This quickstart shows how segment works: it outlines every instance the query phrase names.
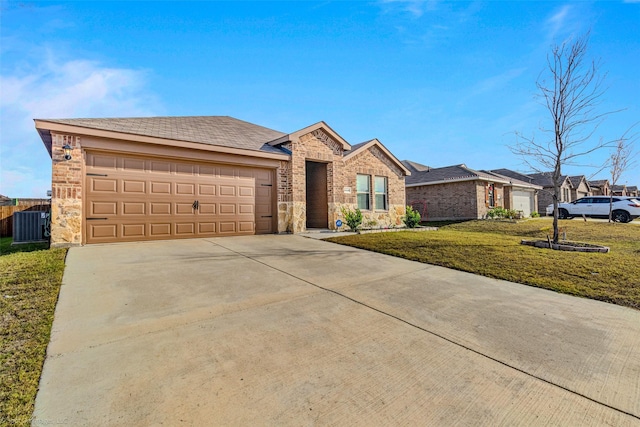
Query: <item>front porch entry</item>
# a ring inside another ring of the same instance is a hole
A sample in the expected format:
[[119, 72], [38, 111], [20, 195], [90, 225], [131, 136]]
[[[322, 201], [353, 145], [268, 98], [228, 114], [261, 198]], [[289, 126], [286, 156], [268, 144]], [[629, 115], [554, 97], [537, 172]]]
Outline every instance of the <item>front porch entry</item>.
[[306, 175], [306, 228], [328, 228], [328, 204], [327, 171], [327, 164], [310, 161], [305, 161]]

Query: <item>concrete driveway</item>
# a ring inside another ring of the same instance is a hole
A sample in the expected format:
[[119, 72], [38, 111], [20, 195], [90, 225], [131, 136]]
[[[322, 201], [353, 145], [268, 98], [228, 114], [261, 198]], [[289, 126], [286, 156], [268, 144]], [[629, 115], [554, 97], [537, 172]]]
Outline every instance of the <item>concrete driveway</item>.
[[223, 238], [87, 246], [70, 250], [35, 410], [34, 424], [105, 425], [570, 425], [640, 425], [640, 311], [399, 259], [312, 239], [291, 235]]

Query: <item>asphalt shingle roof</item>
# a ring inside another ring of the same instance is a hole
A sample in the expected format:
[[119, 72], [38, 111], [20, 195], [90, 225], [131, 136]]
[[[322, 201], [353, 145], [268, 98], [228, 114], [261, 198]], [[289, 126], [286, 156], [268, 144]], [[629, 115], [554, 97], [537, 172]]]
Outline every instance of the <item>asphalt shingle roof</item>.
[[76, 126], [86, 128], [167, 139], [243, 149], [282, 153], [279, 148], [267, 145], [267, 143], [287, 134], [284, 133], [227, 116], [185, 116], [183, 117], [152, 117], [130, 118], [89, 118], [67, 119], [41, 119], [42, 121]]
[[417, 184], [444, 181], [451, 181], [471, 179], [476, 178], [476, 179], [495, 180], [497, 177], [488, 173], [471, 169], [463, 164], [456, 165], [438, 168], [431, 168], [421, 171], [412, 171], [412, 175], [406, 178], [406, 184]]

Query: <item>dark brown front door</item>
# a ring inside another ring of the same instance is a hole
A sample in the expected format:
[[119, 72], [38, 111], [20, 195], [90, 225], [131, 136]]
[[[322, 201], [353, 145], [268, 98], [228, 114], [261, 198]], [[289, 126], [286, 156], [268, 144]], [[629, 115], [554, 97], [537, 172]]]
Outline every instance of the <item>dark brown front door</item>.
[[327, 186], [327, 165], [322, 163], [306, 161], [306, 224], [307, 228], [328, 228], [328, 209]]

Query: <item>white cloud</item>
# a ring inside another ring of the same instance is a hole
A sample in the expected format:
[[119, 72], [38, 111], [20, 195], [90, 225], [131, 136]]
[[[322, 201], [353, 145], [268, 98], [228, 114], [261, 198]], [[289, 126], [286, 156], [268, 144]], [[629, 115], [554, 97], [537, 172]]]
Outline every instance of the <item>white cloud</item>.
[[0, 75], [2, 94], [0, 101], [0, 187], [0, 193], [12, 197], [43, 197], [50, 186], [50, 159], [34, 127], [33, 118], [107, 117], [147, 116], [161, 113], [163, 109], [154, 94], [146, 88], [147, 72], [139, 70], [104, 66], [98, 62], [80, 59], [64, 61], [48, 52], [43, 61], [30, 63], [26, 71], [24, 67]]
[[435, 10], [437, 8], [438, 0], [381, 0], [381, 4], [386, 7], [393, 6], [399, 6], [403, 12], [407, 12], [416, 18], [419, 18], [426, 12]]

